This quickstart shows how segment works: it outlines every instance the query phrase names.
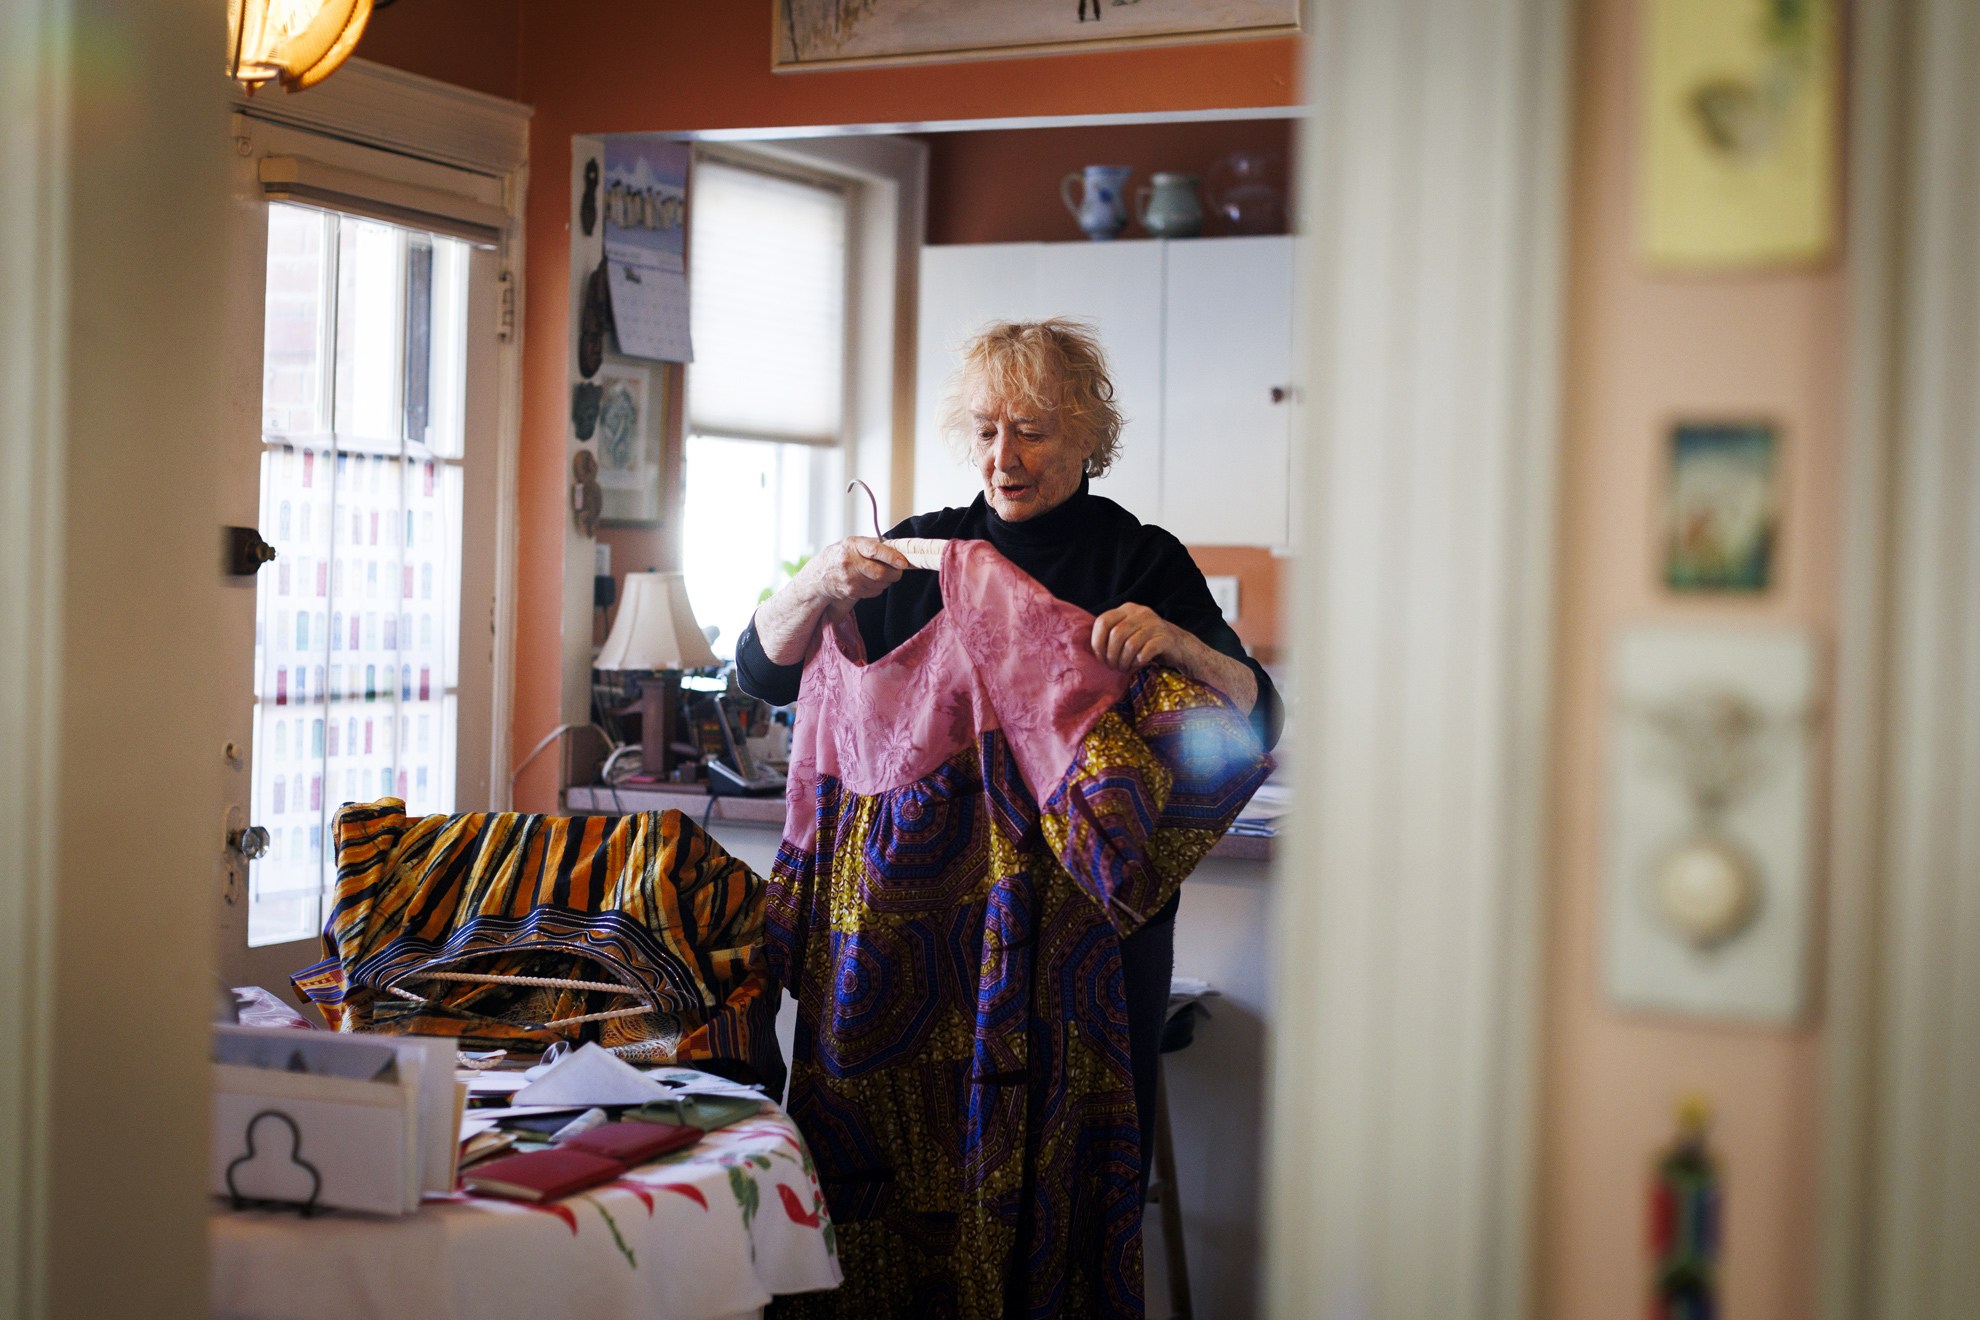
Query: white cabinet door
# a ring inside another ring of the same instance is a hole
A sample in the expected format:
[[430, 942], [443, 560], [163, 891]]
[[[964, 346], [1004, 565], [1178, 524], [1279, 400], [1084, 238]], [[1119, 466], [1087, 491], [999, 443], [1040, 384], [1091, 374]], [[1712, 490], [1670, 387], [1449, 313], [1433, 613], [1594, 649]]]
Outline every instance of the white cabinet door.
[[936, 424], [940, 398], [956, 363], [955, 350], [985, 322], [998, 319], [1031, 319], [1039, 315], [1035, 302], [1040, 243], [924, 247], [921, 253], [917, 363], [914, 501], [916, 513], [969, 504], [982, 487], [974, 473], [951, 454]]
[[927, 247], [922, 251], [921, 268], [914, 491], [917, 512], [969, 503], [980, 489], [978, 477], [950, 454], [936, 426], [940, 397], [955, 366], [955, 351], [969, 335], [989, 321], [1071, 316], [1093, 323], [1111, 363], [1118, 406], [1125, 417], [1120, 462], [1093, 487], [1147, 521], [1158, 521], [1161, 465], [1163, 246], [1152, 240], [1093, 244], [1004, 244]]
[[1172, 242], [1168, 245], [1161, 524], [1188, 544], [1281, 546], [1288, 540], [1292, 305], [1292, 239], [1286, 236]]
[[1108, 359], [1118, 407], [1124, 419], [1118, 460], [1108, 474], [1093, 483], [1093, 492], [1116, 501], [1145, 522], [1161, 523], [1162, 438], [1163, 244], [1154, 240], [1040, 245], [1035, 304], [1043, 316], [1067, 315], [1093, 323]]

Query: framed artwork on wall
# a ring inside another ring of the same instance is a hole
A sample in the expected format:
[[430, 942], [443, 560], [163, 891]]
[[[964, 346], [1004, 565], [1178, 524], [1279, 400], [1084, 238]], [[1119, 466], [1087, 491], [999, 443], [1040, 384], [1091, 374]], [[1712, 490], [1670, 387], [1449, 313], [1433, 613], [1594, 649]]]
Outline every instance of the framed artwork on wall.
[[1666, 493], [1664, 579], [1671, 591], [1763, 593], [1771, 584], [1779, 511], [1776, 428], [1768, 422], [1678, 422], [1670, 433], [1669, 485]]
[[779, 72], [843, 68], [886, 62], [935, 62], [1028, 56], [1069, 50], [1293, 36], [1301, 32], [1301, 0], [1196, 0], [1183, 4], [1136, 0], [1006, 0], [992, 5], [979, 0], [777, 0], [774, 16], [773, 70]]
[[1643, 11], [1639, 165], [1642, 251], [1653, 268], [1678, 271], [1736, 270], [1814, 263], [1829, 257], [1834, 247], [1839, 169], [1837, 18], [1834, 0], [1649, 0]]
[[649, 366], [620, 358], [605, 358], [596, 379], [599, 389], [595, 427], [597, 482], [603, 494], [599, 522], [609, 526], [657, 527], [662, 523], [662, 490], [661, 404]]

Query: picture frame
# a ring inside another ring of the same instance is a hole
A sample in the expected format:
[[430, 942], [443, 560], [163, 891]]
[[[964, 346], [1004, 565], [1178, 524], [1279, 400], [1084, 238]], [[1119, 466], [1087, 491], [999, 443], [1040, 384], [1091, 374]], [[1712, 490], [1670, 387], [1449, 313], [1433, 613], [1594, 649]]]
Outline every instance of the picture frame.
[[1663, 515], [1663, 581], [1668, 590], [1681, 593], [1762, 593], [1772, 588], [1780, 512], [1778, 427], [1770, 421], [1752, 420], [1676, 421], [1669, 430], [1668, 473]]
[[949, 62], [1022, 57], [1069, 52], [1298, 36], [1302, 30], [1303, 0], [1197, 0], [1178, 16], [1176, 6], [1141, 5], [1138, 0], [1007, 0], [994, 6], [966, 0], [777, 0], [773, 13], [773, 73], [856, 68], [884, 64]]
[[599, 520], [601, 526], [655, 528], [662, 526], [663, 430], [664, 401], [660, 397], [661, 390], [650, 364], [617, 356], [606, 356], [595, 379], [600, 389], [593, 442], [597, 460], [596, 480], [603, 494]]

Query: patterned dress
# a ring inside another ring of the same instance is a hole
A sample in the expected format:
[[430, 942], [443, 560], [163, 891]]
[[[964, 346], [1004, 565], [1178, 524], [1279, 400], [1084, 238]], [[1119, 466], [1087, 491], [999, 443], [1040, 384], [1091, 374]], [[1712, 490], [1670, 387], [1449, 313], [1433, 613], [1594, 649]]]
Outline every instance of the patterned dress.
[[1131, 1075], [1119, 940], [1161, 909], [1270, 770], [1247, 721], [1222, 696], [1164, 667], [1119, 675], [1090, 654], [1091, 615], [1052, 597], [983, 541], [951, 541], [941, 571], [944, 610], [884, 659], [866, 665], [856, 627], [827, 627], [806, 665], [793, 746], [786, 833], [772, 876], [767, 916], [770, 970], [800, 1001], [789, 1106], [816, 1158], [841, 1245], [845, 1284], [834, 1293], [779, 1300], [779, 1314], [861, 1317], [1141, 1316], [1140, 1137]]

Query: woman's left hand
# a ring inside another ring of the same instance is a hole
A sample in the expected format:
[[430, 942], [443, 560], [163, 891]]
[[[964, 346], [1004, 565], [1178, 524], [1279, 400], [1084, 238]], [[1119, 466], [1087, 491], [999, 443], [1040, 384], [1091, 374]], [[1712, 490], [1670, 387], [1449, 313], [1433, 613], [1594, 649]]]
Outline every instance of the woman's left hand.
[[1152, 663], [1162, 662], [1186, 671], [1189, 643], [1195, 640], [1190, 634], [1163, 619], [1147, 606], [1131, 602], [1107, 611], [1095, 618], [1090, 644], [1095, 655], [1117, 671], [1130, 672]]
[[1249, 712], [1257, 701], [1258, 688], [1253, 672], [1243, 663], [1213, 649], [1191, 633], [1161, 618], [1151, 608], [1130, 602], [1097, 616], [1091, 635], [1091, 646], [1095, 655], [1116, 671], [1132, 672], [1152, 663], [1165, 663], [1193, 679], [1223, 692], [1241, 712]]

